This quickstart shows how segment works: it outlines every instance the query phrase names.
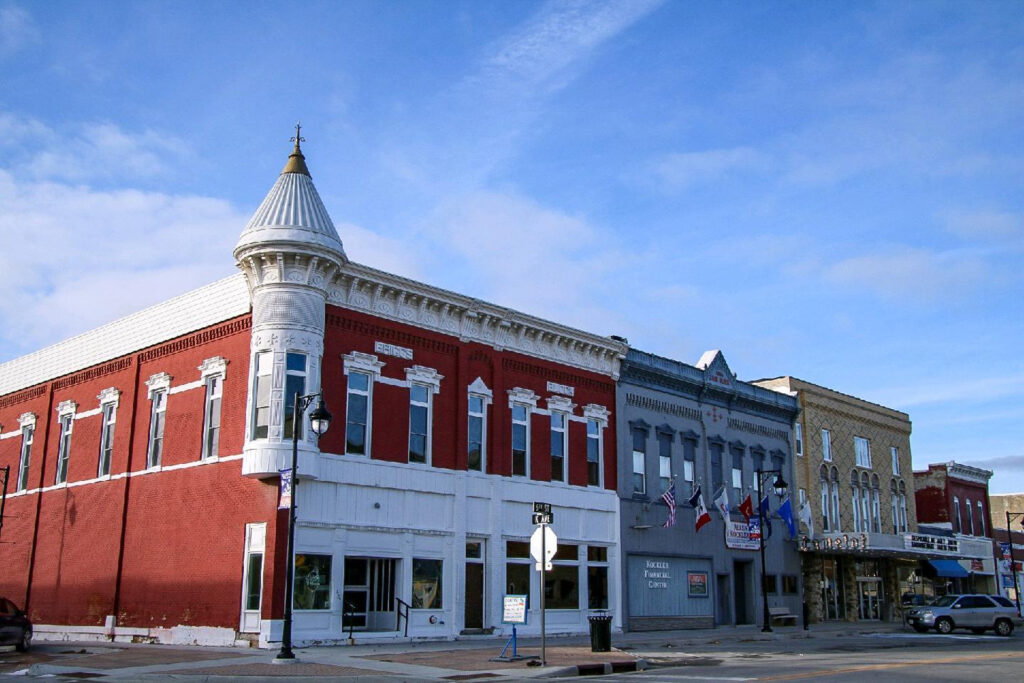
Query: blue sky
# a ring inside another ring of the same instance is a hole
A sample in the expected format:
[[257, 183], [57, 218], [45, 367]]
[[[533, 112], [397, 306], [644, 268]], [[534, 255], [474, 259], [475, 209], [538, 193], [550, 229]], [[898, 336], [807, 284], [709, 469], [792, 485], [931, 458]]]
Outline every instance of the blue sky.
[[1024, 491], [1024, 13], [1019, 2], [393, 2], [0, 2], [0, 288], [0, 361], [9, 359], [234, 272], [231, 246], [288, 157], [293, 124], [301, 118], [310, 171], [353, 260], [597, 332], [623, 335], [640, 348], [694, 363], [705, 349], [720, 348], [742, 380], [790, 374], [910, 413], [915, 467], [953, 459], [994, 469], [992, 492]]

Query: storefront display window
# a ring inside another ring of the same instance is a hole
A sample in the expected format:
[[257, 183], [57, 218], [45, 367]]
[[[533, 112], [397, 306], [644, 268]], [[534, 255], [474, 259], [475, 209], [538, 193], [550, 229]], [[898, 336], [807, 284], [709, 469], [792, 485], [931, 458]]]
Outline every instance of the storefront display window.
[[331, 571], [332, 557], [328, 555], [296, 554], [295, 559], [293, 590], [293, 604], [295, 610], [327, 610], [331, 608]]
[[412, 586], [412, 609], [442, 609], [443, 561], [432, 559], [413, 559]]

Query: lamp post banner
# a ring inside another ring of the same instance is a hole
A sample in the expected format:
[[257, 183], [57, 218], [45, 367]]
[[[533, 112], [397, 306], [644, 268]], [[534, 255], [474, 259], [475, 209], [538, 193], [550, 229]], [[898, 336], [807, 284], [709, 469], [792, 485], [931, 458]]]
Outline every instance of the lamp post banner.
[[291, 469], [280, 470], [280, 492], [278, 509], [290, 509], [292, 493], [292, 473]]

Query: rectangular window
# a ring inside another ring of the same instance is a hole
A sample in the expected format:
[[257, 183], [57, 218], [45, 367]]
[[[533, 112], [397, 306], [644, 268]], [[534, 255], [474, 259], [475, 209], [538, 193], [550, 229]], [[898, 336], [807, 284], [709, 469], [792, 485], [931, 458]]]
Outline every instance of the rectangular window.
[[608, 609], [608, 569], [607, 548], [599, 546], [587, 546], [588, 609]]
[[601, 457], [602, 453], [601, 430], [601, 425], [597, 420], [591, 419], [587, 419], [587, 454], [588, 484], [592, 486], [600, 486], [602, 482], [602, 476]]
[[22, 445], [20, 454], [18, 484], [17, 490], [21, 491], [27, 489], [28, 484], [30, 460], [31, 449], [34, 437], [34, 426], [28, 425], [22, 428]]
[[671, 454], [671, 447], [673, 436], [669, 434], [658, 434], [659, 450], [659, 474], [661, 491], [666, 491], [671, 484], [673, 476]]
[[683, 477], [686, 482], [694, 483], [695, 471], [695, 459], [696, 443], [688, 439], [683, 441]]
[[552, 561], [552, 570], [545, 573], [545, 580], [544, 584], [546, 609], [566, 609], [575, 610], [580, 608], [579, 579], [579, 566], [578, 545], [559, 543], [557, 552]]
[[58, 462], [55, 483], [58, 484], [64, 483], [67, 479], [74, 415], [69, 413], [59, 417], [60, 434], [58, 448]]
[[566, 464], [567, 441], [566, 414], [552, 411], [550, 417], [550, 445], [551, 467], [551, 480], [563, 482], [567, 479], [565, 470]]
[[964, 532], [968, 535], [974, 535], [974, 517], [971, 499], [966, 499], [965, 504], [967, 515], [967, 525]]
[[293, 578], [293, 608], [297, 610], [329, 610], [331, 606], [331, 576], [332, 556], [315, 554], [296, 554]]
[[783, 594], [790, 595], [794, 595], [798, 593], [798, 577], [794, 575], [782, 575], [782, 588]]
[[530, 562], [529, 543], [518, 541], [506, 541], [506, 593], [511, 594], [530, 595], [530, 576], [532, 568]]
[[854, 439], [856, 462], [857, 466], [871, 469], [870, 443], [868, 439], [855, 436]]
[[898, 447], [891, 447], [892, 471], [893, 475], [900, 475], [899, 455], [899, 451]]
[[202, 449], [202, 458], [208, 458], [217, 457], [219, 450], [219, 437], [221, 414], [221, 408], [223, 377], [219, 375], [212, 375], [206, 379], [206, 395], [204, 413], [204, 433]]
[[820, 484], [821, 488], [820, 496], [821, 510], [821, 514], [823, 526], [823, 531], [827, 532], [831, 531], [831, 527], [829, 509], [829, 485], [827, 480], [821, 480]]
[[860, 518], [861, 514], [860, 493], [860, 489], [856, 487], [852, 487], [853, 530], [856, 532], [861, 532], [861, 522]]
[[961, 510], [959, 498], [954, 496], [953, 501], [954, 510], [953, 511], [953, 518], [952, 522], [953, 526], [953, 531], [957, 533], [961, 533], [962, 529], [961, 514]]
[[147, 468], [159, 467], [162, 460], [162, 446], [164, 431], [167, 395], [166, 388], [153, 392], [152, 397], [151, 418], [147, 458]]
[[840, 507], [839, 484], [836, 480], [831, 483], [831, 500], [830, 517], [832, 524], [832, 532], [838, 532], [842, 530]]
[[742, 451], [732, 450], [732, 459], [731, 480], [732, 486], [735, 490], [736, 499], [739, 500], [739, 495], [743, 487], [742, 468], [743, 455]]
[[252, 439], [266, 439], [269, 434], [273, 360], [273, 354], [269, 352], [256, 353], [253, 393]]
[[107, 403], [102, 405], [102, 414], [101, 433], [98, 463], [98, 476], [102, 477], [110, 474], [110, 470], [114, 435], [114, 429], [116, 418], [117, 403]]
[[828, 429], [822, 429], [821, 431], [823, 460], [826, 462], [832, 461], [830, 433]]
[[414, 383], [410, 385], [409, 440], [409, 462], [426, 464], [430, 461], [431, 393], [429, 386]]
[[412, 586], [412, 602], [411, 607], [415, 609], [443, 609], [442, 591], [443, 581], [443, 561], [434, 559], [413, 559]]
[[803, 432], [801, 423], [797, 422], [795, 425], [795, 452], [797, 456], [803, 456]]
[[633, 439], [632, 458], [632, 472], [633, 494], [646, 494], [646, 481], [645, 472], [646, 456], [645, 451], [646, 433], [642, 430], [634, 429], [632, 435]]
[[347, 390], [346, 439], [346, 453], [353, 455], [367, 455], [369, 451], [369, 441], [368, 423], [370, 391], [370, 375], [360, 372], [350, 372], [348, 376]]
[[986, 532], [985, 523], [983, 503], [980, 500], [976, 502], [977, 508], [977, 517], [979, 524], [979, 536], [985, 536]]
[[718, 444], [710, 444], [711, 457], [711, 464], [712, 490], [717, 492], [724, 484], [723, 479], [724, 476], [722, 458], [723, 452], [723, 447]]
[[[307, 358], [305, 354], [288, 352], [286, 356], [286, 370], [284, 404], [284, 438], [289, 439], [293, 438], [293, 427], [295, 395], [303, 396], [306, 391]], [[298, 439], [303, 439], [303, 416], [299, 415], [298, 420]]]
[[528, 476], [529, 458], [529, 410], [525, 404], [513, 404], [511, 409], [512, 421], [512, 476]]
[[891, 492], [891, 505], [892, 527], [893, 533], [896, 534], [900, 532], [900, 525], [898, 503], [898, 496], [894, 487]]
[[872, 497], [873, 532], [877, 533], [881, 533], [880, 502], [879, 492], [878, 489], [872, 489], [871, 493]]
[[263, 556], [263, 552], [253, 552], [249, 554], [246, 572], [245, 610], [254, 611], [260, 609], [262, 590]]
[[486, 417], [486, 405], [482, 396], [470, 395], [468, 410], [468, 436], [467, 469], [482, 472], [485, 468], [484, 455], [485, 451]]
[[765, 592], [770, 595], [775, 595], [778, 593], [777, 576], [775, 575], [768, 574], [764, 576], [765, 582]]

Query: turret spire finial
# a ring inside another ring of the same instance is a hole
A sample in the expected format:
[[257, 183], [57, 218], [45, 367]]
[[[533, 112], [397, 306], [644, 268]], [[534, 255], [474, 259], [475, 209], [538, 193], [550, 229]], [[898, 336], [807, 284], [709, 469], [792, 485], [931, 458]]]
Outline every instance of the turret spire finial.
[[294, 148], [281, 174], [290, 173], [297, 173], [310, 176], [305, 160], [300, 147], [300, 143], [305, 141], [305, 138], [301, 136], [301, 123], [297, 122], [295, 127], [296, 133], [294, 137], [289, 139], [295, 143]]

